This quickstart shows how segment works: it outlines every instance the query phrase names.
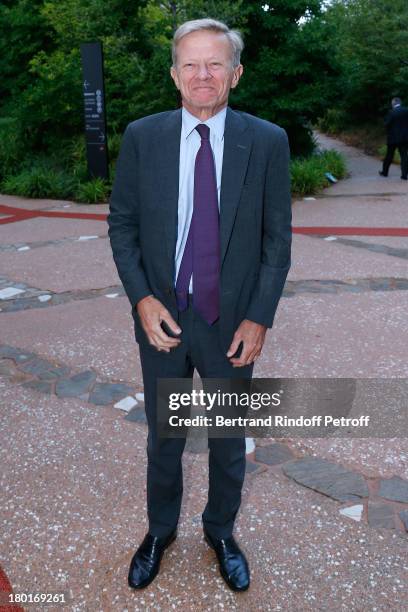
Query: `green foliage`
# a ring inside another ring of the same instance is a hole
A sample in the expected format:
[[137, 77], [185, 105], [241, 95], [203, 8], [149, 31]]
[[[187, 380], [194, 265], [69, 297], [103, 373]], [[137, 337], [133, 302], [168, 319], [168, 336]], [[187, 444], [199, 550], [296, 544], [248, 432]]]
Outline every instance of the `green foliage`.
[[81, 43], [96, 40], [103, 42], [110, 165], [112, 176], [124, 126], [133, 119], [178, 106], [178, 96], [169, 72], [171, 60], [171, 40], [175, 28], [187, 19], [211, 16], [243, 31], [246, 46], [242, 59], [245, 69], [243, 78], [231, 97], [231, 105], [282, 125], [288, 132], [292, 154], [310, 155], [314, 147], [310, 124], [322, 115], [326, 105], [334, 108], [333, 97], [339, 94], [334, 84], [340, 72], [334, 50], [336, 25], [321, 10], [321, 0], [277, 0], [269, 7], [253, 0], [136, 0], [129, 2], [103, 0], [6, 0], [0, 6], [0, 141], [0, 178], [3, 190], [24, 195], [51, 197], [74, 197], [84, 201], [95, 201], [106, 198], [108, 184], [88, 180], [83, 127]]
[[332, 174], [338, 179], [344, 178], [347, 172], [345, 161], [342, 155], [334, 150], [329, 150], [318, 154], [313, 155], [307, 158], [303, 158], [296, 159], [291, 162], [291, 181], [292, 193], [296, 196], [302, 196], [314, 194], [331, 184], [325, 176], [327, 172]]
[[103, 180], [99, 178], [96, 178], [91, 180], [84, 183], [80, 183], [77, 188], [75, 194], [75, 199], [80, 202], [97, 203], [108, 201], [107, 200], [109, 192], [109, 185]]
[[24, 149], [17, 120], [12, 117], [4, 117], [0, 119], [0, 179], [6, 175], [14, 172], [18, 167], [24, 155]]
[[41, 15], [40, 10], [44, 0], [17, 0], [19, 1], [0, 2], [0, 106], [6, 106], [13, 109], [19, 95], [32, 80], [28, 70], [29, 61], [41, 50], [47, 51], [50, 45], [49, 31]]
[[337, 134], [343, 130], [347, 127], [349, 123], [349, 119], [346, 113], [343, 109], [339, 108], [329, 108], [324, 114], [317, 122], [317, 127], [322, 131], [328, 134]]
[[244, 58], [244, 75], [237, 89], [233, 94], [232, 99], [237, 106], [253, 114], [277, 123], [286, 129], [291, 145], [291, 149], [294, 154], [306, 154], [311, 152], [311, 136], [309, 123], [315, 121], [335, 98], [336, 92], [335, 84], [340, 68], [333, 59], [334, 51], [331, 36], [331, 28], [325, 22], [320, 0], [279, 0], [270, 4], [268, 10], [264, 10], [260, 2], [249, 1], [244, 3], [246, 22], [244, 30], [246, 47]]
[[48, 167], [41, 163], [34, 164], [32, 167], [23, 169], [17, 174], [6, 176], [1, 184], [1, 188], [4, 192], [25, 197], [40, 198], [63, 198], [68, 197], [73, 194], [74, 184], [71, 177], [63, 172]]
[[335, 59], [341, 66], [341, 74], [336, 89], [338, 97], [335, 107], [339, 109], [349, 117], [349, 123], [356, 125], [362, 121], [375, 120], [389, 108], [391, 97], [398, 96], [408, 99], [408, 4], [405, 0], [336, 0], [326, 13], [326, 23], [332, 27], [332, 39], [335, 50]]

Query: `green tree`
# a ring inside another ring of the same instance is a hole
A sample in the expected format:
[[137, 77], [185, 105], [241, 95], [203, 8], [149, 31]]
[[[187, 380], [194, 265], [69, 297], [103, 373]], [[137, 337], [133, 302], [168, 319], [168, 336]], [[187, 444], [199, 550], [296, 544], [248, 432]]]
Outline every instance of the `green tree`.
[[288, 131], [293, 153], [307, 153], [312, 147], [309, 125], [334, 98], [338, 73], [333, 47], [337, 40], [331, 30], [337, 26], [321, 12], [321, 0], [275, 0], [270, 6], [249, 0], [154, 0], [41, 0], [3, 0], [0, 10], [0, 178], [40, 162], [41, 172], [48, 159], [56, 172], [61, 167], [81, 181], [84, 174], [84, 166], [81, 43], [100, 40], [104, 49], [108, 136], [116, 151], [120, 133], [129, 121], [145, 115], [177, 107], [179, 100], [169, 72], [171, 60], [171, 41], [175, 28], [186, 20], [209, 16], [221, 20], [243, 32], [246, 47], [242, 59], [245, 69], [240, 85], [231, 95], [231, 105], [282, 125]]
[[327, 12], [326, 19], [332, 28], [334, 47], [336, 51], [336, 60], [341, 66], [341, 83], [336, 108], [341, 109], [350, 124], [372, 121], [381, 116], [389, 106], [391, 97], [397, 95], [408, 98], [408, 3], [404, 0], [336, 0]]
[[309, 153], [313, 147], [310, 124], [320, 116], [326, 107], [332, 102], [340, 67], [333, 60], [333, 48], [330, 35], [330, 28], [326, 23], [321, 8], [321, 0], [275, 0], [265, 5], [252, 1], [245, 2], [246, 25], [244, 30], [246, 47], [244, 58], [245, 71], [242, 81], [233, 98], [237, 105], [251, 113], [280, 124], [287, 130], [291, 145], [292, 153]]

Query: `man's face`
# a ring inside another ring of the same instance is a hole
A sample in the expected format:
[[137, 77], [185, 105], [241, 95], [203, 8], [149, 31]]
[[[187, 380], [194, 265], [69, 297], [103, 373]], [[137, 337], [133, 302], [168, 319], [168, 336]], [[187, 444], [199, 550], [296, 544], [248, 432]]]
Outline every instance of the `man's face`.
[[190, 33], [182, 38], [177, 47], [177, 66], [171, 68], [171, 75], [182, 96], [183, 105], [191, 113], [203, 119], [211, 116], [226, 106], [230, 89], [236, 87], [243, 71], [242, 65], [232, 69], [232, 53], [230, 44], [227, 37], [222, 33], [203, 30]]

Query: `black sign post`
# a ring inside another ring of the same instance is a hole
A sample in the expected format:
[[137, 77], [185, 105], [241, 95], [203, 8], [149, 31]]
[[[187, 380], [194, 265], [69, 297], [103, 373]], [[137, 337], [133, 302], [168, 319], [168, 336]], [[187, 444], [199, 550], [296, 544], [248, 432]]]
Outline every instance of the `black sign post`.
[[102, 44], [99, 41], [92, 43], [85, 43], [81, 45], [81, 51], [83, 71], [83, 88], [84, 104], [85, 132], [88, 167], [88, 172], [91, 177], [99, 177], [105, 179], [109, 179], [108, 154], [106, 128], [105, 98], [104, 87], [103, 60]]

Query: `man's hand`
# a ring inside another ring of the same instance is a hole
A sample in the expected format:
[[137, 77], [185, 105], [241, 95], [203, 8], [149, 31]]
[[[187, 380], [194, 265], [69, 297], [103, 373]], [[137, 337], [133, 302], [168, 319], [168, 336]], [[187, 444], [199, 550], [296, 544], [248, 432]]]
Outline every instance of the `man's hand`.
[[181, 341], [179, 338], [173, 338], [165, 333], [161, 326], [163, 321], [167, 324], [170, 330], [175, 334], [180, 334], [182, 330], [179, 327], [163, 304], [152, 295], [144, 298], [137, 303], [136, 308], [139, 315], [142, 326], [148, 338], [150, 344], [155, 347], [158, 351], [170, 352], [171, 349], [179, 345]]
[[[227, 356], [234, 367], [242, 367], [251, 364], [260, 354], [264, 343], [267, 327], [249, 320], [245, 319], [241, 323], [235, 333], [230, 347], [227, 353]], [[240, 357], [232, 357], [237, 351], [241, 342], [243, 343], [242, 351]]]

